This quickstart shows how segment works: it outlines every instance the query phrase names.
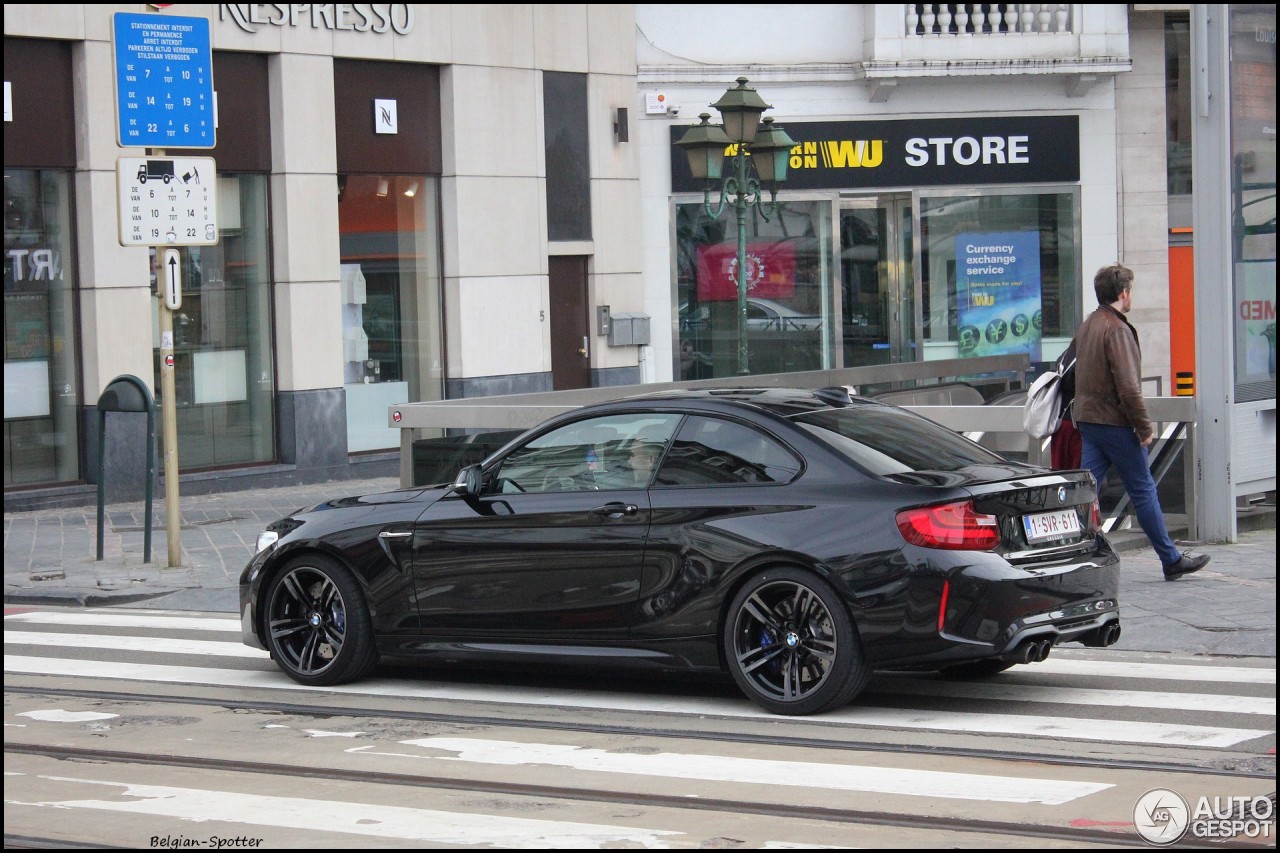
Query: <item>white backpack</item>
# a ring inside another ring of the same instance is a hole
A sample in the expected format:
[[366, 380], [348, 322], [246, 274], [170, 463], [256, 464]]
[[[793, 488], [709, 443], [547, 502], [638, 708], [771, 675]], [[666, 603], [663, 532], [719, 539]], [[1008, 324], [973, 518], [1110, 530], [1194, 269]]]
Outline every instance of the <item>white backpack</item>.
[[1054, 370], [1046, 372], [1032, 382], [1024, 405], [1023, 422], [1024, 431], [1033, 438], [1042, 439], [1053, 435], [1059, 428], [1072, 399], [1064, 399], [1064, 379], [1069, 386], [1068, 393], [1074, 398], [1074, 370], [1076, 361], [1073, 342]]

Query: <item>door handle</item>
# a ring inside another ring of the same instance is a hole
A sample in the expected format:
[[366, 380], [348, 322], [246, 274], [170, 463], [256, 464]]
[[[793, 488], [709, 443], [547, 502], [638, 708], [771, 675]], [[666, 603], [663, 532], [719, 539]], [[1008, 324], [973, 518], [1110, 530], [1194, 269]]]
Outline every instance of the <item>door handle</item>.
[[579, 354], [584, 357], [588, 357], [589, 353], [589, 341], [587, 336], [583, 336], [583, 343], [582, 347], [578, 350]]
[[631, 504], [626, 504], [619, 502], [613, 502], [594, 508], [591, 512], [598, 515], [613, 518], [635, 515], [638, 511], [638, 506]]

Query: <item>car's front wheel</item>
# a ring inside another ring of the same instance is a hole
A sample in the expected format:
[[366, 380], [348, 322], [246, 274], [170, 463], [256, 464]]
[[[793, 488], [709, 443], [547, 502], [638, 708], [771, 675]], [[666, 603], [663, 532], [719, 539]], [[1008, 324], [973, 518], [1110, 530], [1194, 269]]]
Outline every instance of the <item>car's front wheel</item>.
[[812, 573], [790, 566], [759, 572], [742, 587], [731, 604], [723, 631], [723, 648], [732, 677], [744, 693], [769, 712], [788, 715], [818, 714], [846, 704], [864, 688], [870, 675], [853, 622], [833, 587]]
[[331, 685], [352, 681], [366, 674], [377, 660], [371, 622], [360, 588], [349, 571], [332, 558], [317, 554], [295, 558], [269, 584], [266, 600], [266, 641], [273, 659], [294, 680], [307, 685]]

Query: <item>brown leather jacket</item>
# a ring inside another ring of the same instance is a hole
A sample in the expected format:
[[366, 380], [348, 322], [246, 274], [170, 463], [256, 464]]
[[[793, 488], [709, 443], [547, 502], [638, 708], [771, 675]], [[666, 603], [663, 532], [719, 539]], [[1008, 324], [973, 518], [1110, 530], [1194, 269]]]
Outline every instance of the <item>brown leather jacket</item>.
[[1104, 305], [1098, 307], [1084, 322], [1075, 336], [1077, 349], [1076, 392], [1072, 416], [1075, 422], [1129, 426], [1134, 429], [1140, 441], [1146, 441], [1154, 432], [1154, 426], [1148, 417], [1143, 398], [1141, 378], [1141, 354], [1136, 330], [1121, 313], [1110, 306]]

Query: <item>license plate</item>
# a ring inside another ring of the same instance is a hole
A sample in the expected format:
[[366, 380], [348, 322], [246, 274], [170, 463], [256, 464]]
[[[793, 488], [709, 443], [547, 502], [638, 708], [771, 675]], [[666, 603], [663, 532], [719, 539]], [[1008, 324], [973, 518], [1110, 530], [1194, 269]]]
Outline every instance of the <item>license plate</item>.
[[1028, 543], [1070, 536], [1079, 533], [1081, 529], [1077, 512], [1073, 507], [1060, 510], [1023, 516], [1022, 520]]

